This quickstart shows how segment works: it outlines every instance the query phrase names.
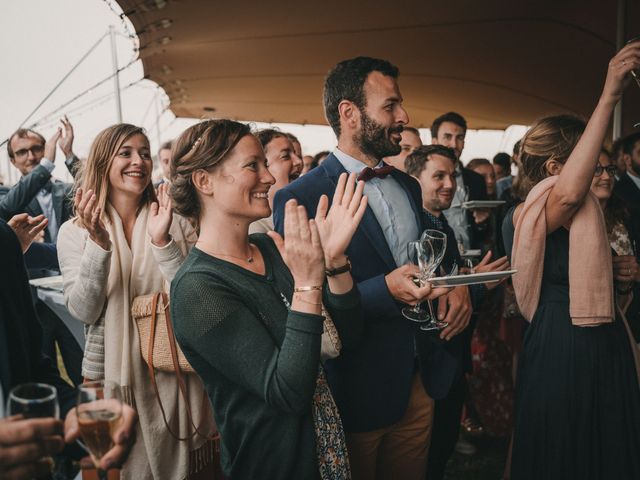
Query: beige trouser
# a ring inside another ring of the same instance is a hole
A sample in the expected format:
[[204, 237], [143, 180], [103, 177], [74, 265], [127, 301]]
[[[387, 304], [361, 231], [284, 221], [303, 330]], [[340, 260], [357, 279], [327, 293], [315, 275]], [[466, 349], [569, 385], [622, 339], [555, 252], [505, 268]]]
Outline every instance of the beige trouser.
[[353, 480], [386, 480], [390, 479], [417, 480], [425, 480], [427, 457], [430, 442], [434, 410], [434, 401], [425, 392], [421, 381], [419, 371], [414, 376], [408, 405], [404, 416], [395, 424], [385, 428], [373, 431], [361, 433], [345, 433]]

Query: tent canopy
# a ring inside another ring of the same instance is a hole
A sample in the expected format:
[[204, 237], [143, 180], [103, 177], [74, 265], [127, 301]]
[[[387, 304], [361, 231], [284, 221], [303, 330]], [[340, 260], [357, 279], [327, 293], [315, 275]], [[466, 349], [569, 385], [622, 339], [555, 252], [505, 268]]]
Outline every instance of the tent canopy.
[[[512, 124], [529, 124], [539, 116], [563, 111], [588, 116], [598, 100], [610, 58], [615, 54], [617, 3], [592, 0], [567, 0], [516, 2], [503, 0], [434, 2], [429, 0], [292, 2], [247, 0], [235, 2], [200, 0], [116, 0], [136, 28], [145, 75], [163, 87], [170, 98], [172, 111], [179, 117], [221, 117], [254, 121], [326, 124], [322, 108], [322, 84], [327, 71], [339, 61], [362, 54], [387, 59], [400, 68], [400, 86], [413, 127], [428, 127], [436, 116], [451, 110], [464, 114], [471, 128], [503, 128]], [[631, 87], [624, 99], [622, 132], [629, 132], [640, 119], [640, 88]], [[630, 20], [640, 18], [640, 2], [628, 1], [626, 9], [626, 39], [640, 33]]]

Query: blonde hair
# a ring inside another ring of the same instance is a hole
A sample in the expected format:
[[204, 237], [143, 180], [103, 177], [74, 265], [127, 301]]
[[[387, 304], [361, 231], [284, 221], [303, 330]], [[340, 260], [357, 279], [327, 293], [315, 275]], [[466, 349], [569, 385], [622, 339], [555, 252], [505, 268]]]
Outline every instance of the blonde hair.
[[[143, 135], [148, 140], [143, 128], [128, 124], [115, 124], [101, 131], [93, 141], [87, 160], [81, 164], [78, 178], [75, 184], [75, 188], [82, 188], [84, 193], [92, 189], [96, 196], [96, 207], [101, 208], [101, 219], [112, 220], [106, 207], [110, 190], [109, 173], [113, 160], [124, 143], [134, 135]], [[156, 200], [155, 189], [150, 181], [143, 194], [140, 207], [151, 203]], [[78, 216], [75, 220], [82, 224], [81, 220]]]
[[585, 121], [578, 117], [566, 114], [546, 117], [536, 121], [522, 139], [520, 150], [520, 160], [527, 183], [532, 186], [549, 176], [546, 167], [548, 161], [554, 160], [562, 164], [566, 162], [582, 135], [586, 126]]

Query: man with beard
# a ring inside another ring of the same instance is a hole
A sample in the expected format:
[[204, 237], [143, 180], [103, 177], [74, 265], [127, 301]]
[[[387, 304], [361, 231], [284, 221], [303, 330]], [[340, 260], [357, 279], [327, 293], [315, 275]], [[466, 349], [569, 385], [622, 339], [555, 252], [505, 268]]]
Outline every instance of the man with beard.
[[625, 203], [627, 208], [635, 215], [640, 214], [640, 132], [630, 135], [620, 140], [620, 149], [623, 162], [626, 167], [626, 172], [619, 174], [619, 178], [615, 185], [613, 193], [621, 198]]
[[[268, 202], [273, 212], [273, 199], [276, 192], [300, 176], [303, 166], [302, 160], [295, 150], [294, 144], [291, 138], [295, 139], [292, 135], [273, 129], [265, 129], [255, 133], [264, 150], [267, 161], [267, 169], [275, 179], [275, 183], [269, 188], [268, 195]], [[274, 229], [273, 215], [259, 220], [252, 223], [249, 228], [249, 233], [265, 233]], [[296, 142], [300, 146], [296, 138]]]
[[[365, 335], [358, 346], [325, 363], [328, 381], [343, 421], [353, 478], [366, 480], [395, 478], [424, 480], [433, 411], [433, 399], [445, 396], [453, 383], [457, 366], [455, 358], [435, 348], [437, 344], [451, 339], [467, 326], [471, 311], [468, 289], [462, 286], [448, 293], [441, 308], [442, 318], [449, 325], [440, 332], [426, 332], [401, 315], [401, 308], [424, 300], [429, 287], [419, 287], [413, 282], [418, 270], [417, 266], [408, 264], [407, 243], [418, 239], [428, 224], [421, 207], [420, 187], [415, 179], [381, 161], [383, 157], [398, 155], [402, 129], [409, 121], [397, 83], [398, 69], [387, 61], [366, 57], [359, 57], [341, 62], [330, 71], [325, 81], [324, 96], [325, 116], [338, 138], [338, 146], [321, 165], [278, 192], [274, 200], [274, 218], [276, 229], [283, 233], [285, 203], [292, 198], [305, 207], [310, 217], [315, 216], [318, 201], [323, 194], [331, 200], [339, 175], [346, 172], [358, 174], [360, 180], [365, 181], [364, 192], [368, 199], [367, 210], [347, 250], [344, 265], [326, 272], [329, 276], [350, 270], [362, 297], [365, 319]], [[445, 258], [446, 268], [451, 268], [456, 249]], [[444, 289], [434, 289], [430, 298], [445, 295]]]
[[475, 210], [462, 210], [462, 203], [468, 200], [488, 200], [486, 186], [482, 176], [463, 166], [460, 159], [464, 147], [467, 128], [466, 120], [459, 114], [455, 112], [448, 112], [435, 119], [431, 125], [432, 143], [452, 148], [458, 160], [456, 167], [458, 174], [458, 187], [452, 206], [446, 213], [447, 218], [456, 235], [466, 249], [476, 249], [481, 247], [490, 212]]
[[405, 159], [414, 151], [422, 145], [422, 143], [419, 132], [416, 128], [404, 126], [402, 131], [400, 144], [401, 150], [399, 154], [391, 157], [386, 157], [384, 161], [398, 169], [406, 172], [405, 167]]

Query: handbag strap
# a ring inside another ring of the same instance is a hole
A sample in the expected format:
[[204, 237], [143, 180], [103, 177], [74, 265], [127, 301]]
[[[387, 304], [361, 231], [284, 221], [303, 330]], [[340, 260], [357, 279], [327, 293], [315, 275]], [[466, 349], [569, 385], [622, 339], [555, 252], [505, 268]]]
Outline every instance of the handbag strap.
[[[208, 440], [216, 440], [219, 436], [218, 432], [212, 436], [203, 435], [194, 424], [193, 417], [187, 397], [186, 392], [186, 387], [183, 380], [178, 360], [175, 339], [168, 311], [168, 303], [166, 294], [163, 292], [157, 292], [154, 296], [152, 302], [152, 312], [150, 330], [150, 335], [148, 349], [148, 368], [151, 381], [162, 416], [166, 427], [172, 437], [179, 441], [186, 441], [191, 439], [197, 434], [199, 434]], [[173, 363], [180, 391], [185, 402], [189, 423], [193, 426], [194, 430], [191, 434], [185, 437], [181, 437], [173, 431], [168, 422], [165, 410], [161, 400], [153, 366], [153, 356], [155, 336], [157, 321], [157, 304], [162, 297], [164, 307], [168, 338]], [[206, 391], [203, 400], [203, 406], [206, 400]]]
[[[193, 415], [187, 397], [187, 390], [179, 363], [177, 350], [176, 341], [169, 312], [169, 303], [167, 294], [163, 292], [161, 293], [165, 312], [165, 319], [171, 355], [179, 388], [184, 399], [188, 419], [194, 429], [194, 433], [198, 433], [199, 435], [207, 440], [215, 440], [219, 435], [218, 433], [209, 436], [200, 432], [193, 419]], [[203, 407], [206, 407], [207, 396], [205, 391], [203, 398]]]

